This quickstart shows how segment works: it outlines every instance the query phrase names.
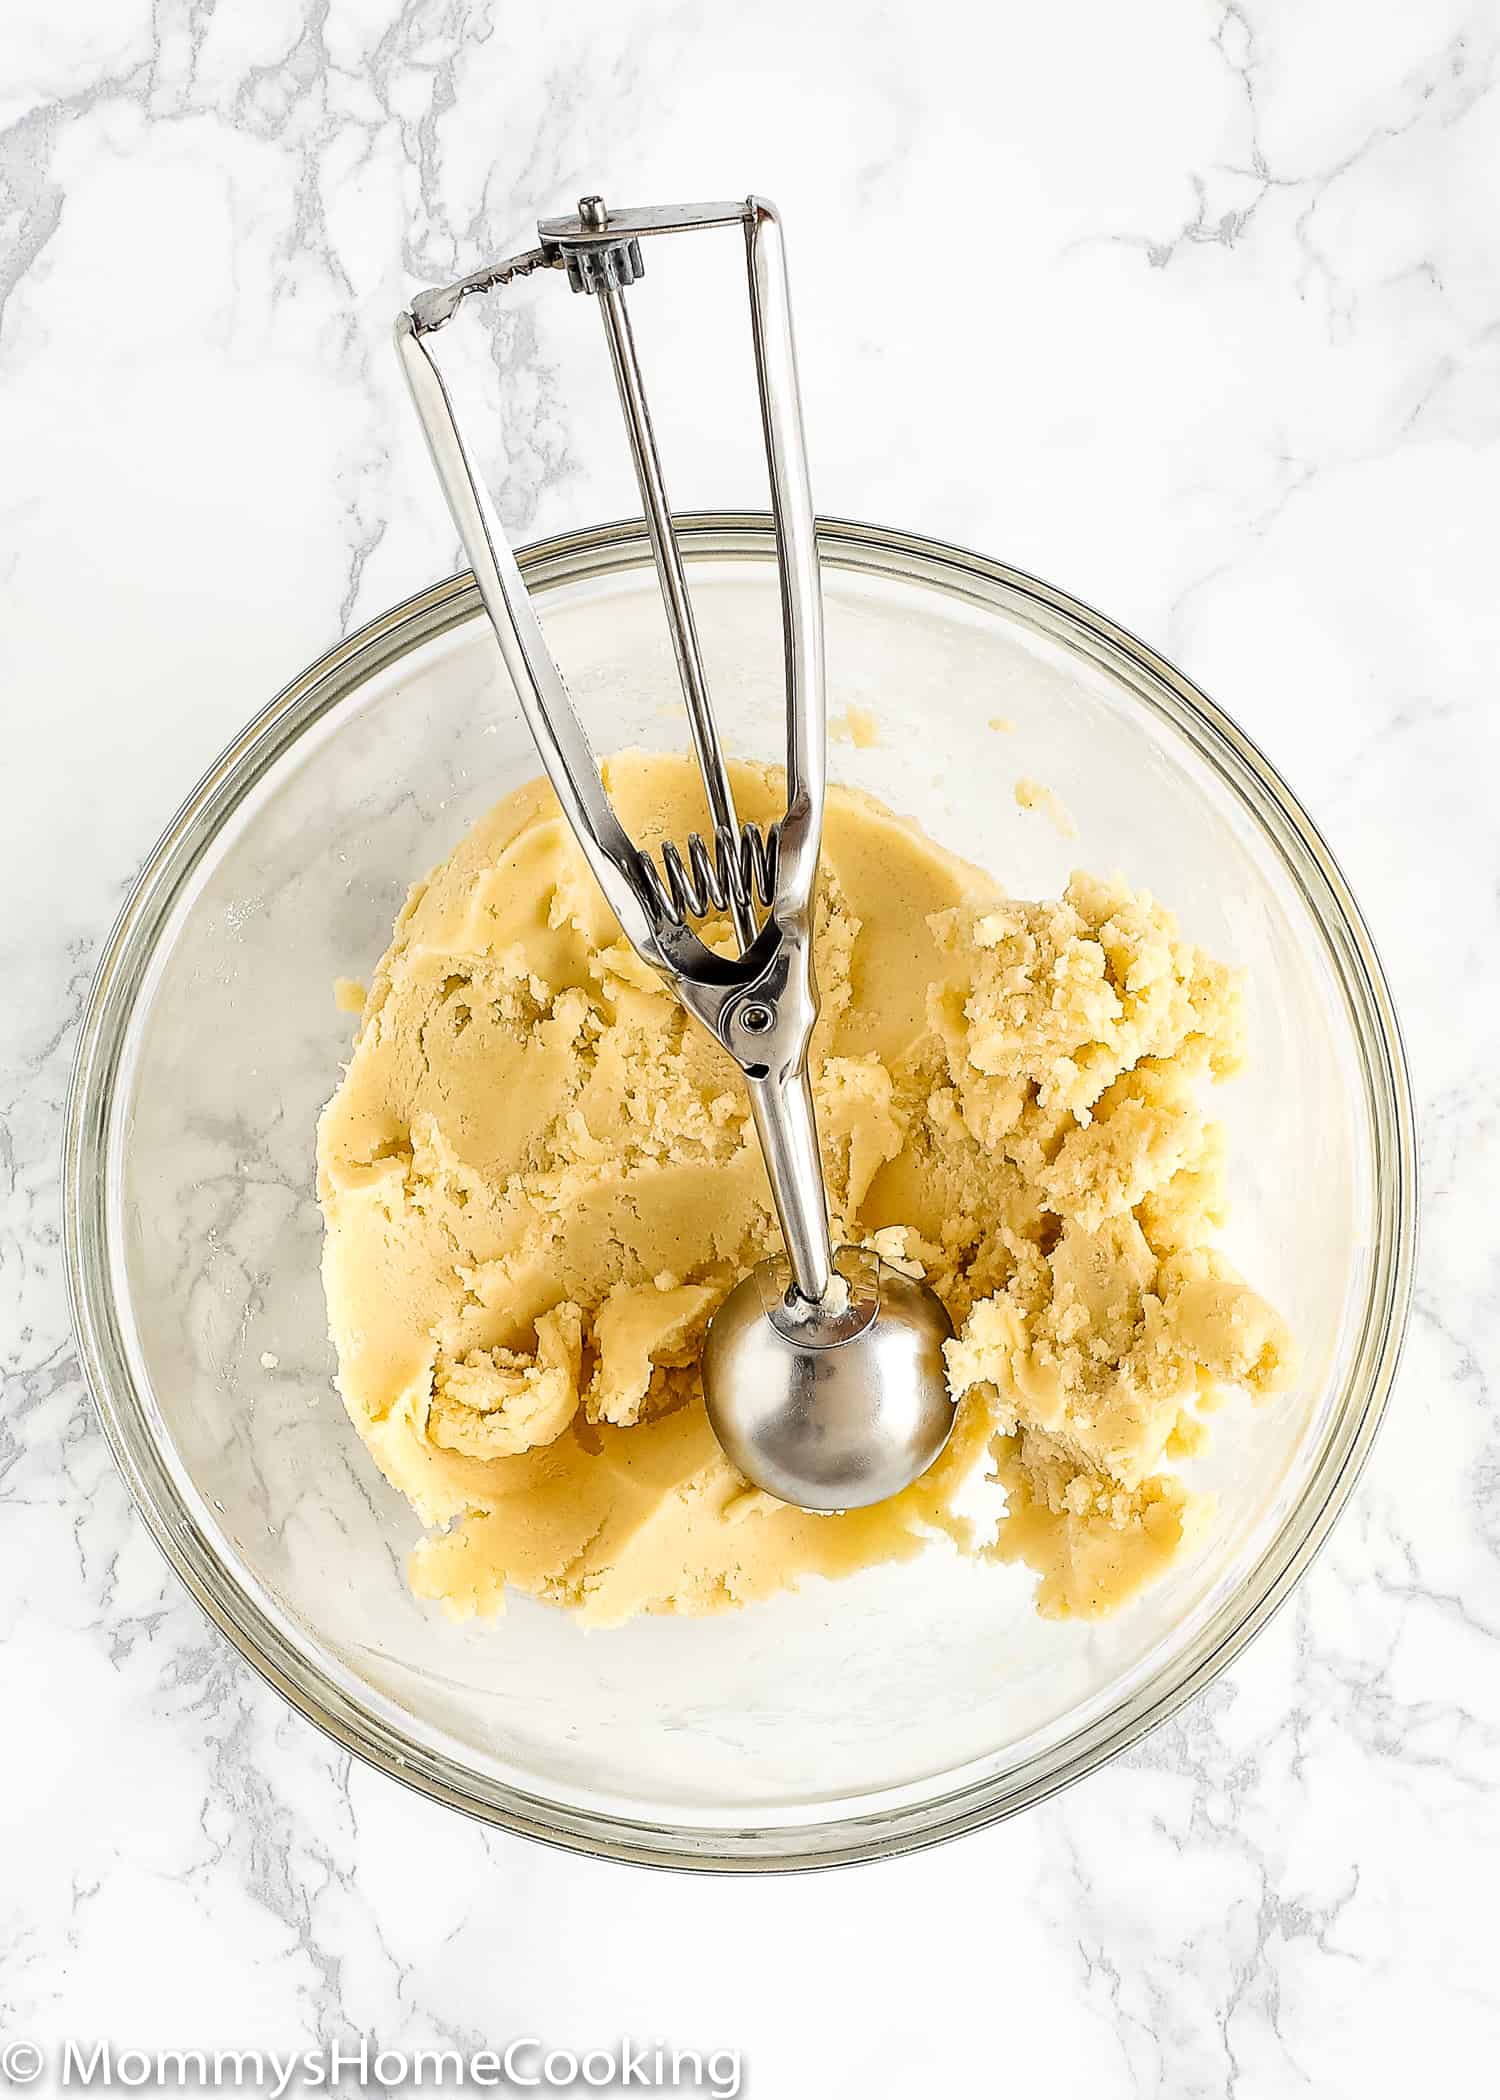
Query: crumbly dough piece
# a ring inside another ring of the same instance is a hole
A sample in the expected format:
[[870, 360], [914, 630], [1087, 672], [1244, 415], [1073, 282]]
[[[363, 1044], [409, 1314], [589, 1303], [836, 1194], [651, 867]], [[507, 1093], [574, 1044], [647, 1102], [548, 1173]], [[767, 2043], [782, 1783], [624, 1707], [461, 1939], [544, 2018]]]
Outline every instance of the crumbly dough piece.
[[[1173, 1558], [1195, 1514], [1172, 1464], [1199, 1437], [1198, 1409], [1226, 1385], [1270, 1393], [1292, 1374], [1285, 1325], [1212, 1248], [1223, 1210], [1221, 1148], [1199, 1096], [1239, 1058], [1238, 981], [1185, 942], [1152, 899], [1080, 874], [1057, 902], [1019, 903], [868, 797], [837, 789], [829, 796], [815, 943], [823, 1007], [811, 1060], [835, 1231], [930, 1279], [959, 1326], [948, 1360], [960, 1421], [940, 1462], [901, 1496], [868, 1511], [812, 1516], [746, 1486], [708, 1430], [695, 1363], [706, 1323], [738, 1277], [779, 1240], [739, 1077], [623, 941], [546, 786], [536, 782], [504, 800], [409, 898], [369, 991], [350, 1065], [318, 1128], [325, 1285], [345, 1405], [377, 1461], [428, 1527], [410, 1563], [414, 1588], [461, 1614], [501, 1609], [507, 1586], [568, 1607], [592, 1624], [742, 1605], [798, 1582], [917, 1555], [939, 1534], [967, 1551], [1035, 1568], [1044, 1612], [1109, 1611]], [[628, 832], [646, 845], [705, 826], [701, 789], [690, 761], [631, 752], [607, 762], [607, 785]], [[773, 820], [782, 790], [771, 772], [735, 765], [735, 796], [747, 818]], [[998, 1534], [955, 1510], [961, 1490], [988, 1471], [1007, 1491]]]

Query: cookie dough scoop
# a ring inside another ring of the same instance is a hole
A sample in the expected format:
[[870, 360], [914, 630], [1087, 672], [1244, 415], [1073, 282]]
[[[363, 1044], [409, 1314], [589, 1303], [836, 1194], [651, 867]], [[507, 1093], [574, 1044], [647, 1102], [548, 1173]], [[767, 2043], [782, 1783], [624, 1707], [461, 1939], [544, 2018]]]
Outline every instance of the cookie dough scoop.
[[[937, 1295], [862, 1248], [832, 1249], [807, 1058], [818, 1005], [812, 953], [812, 916], [826, 788], [826, 711], [821, 588], [780, 219], [766, 200], [613, 211], [594, 195], [571, 217], [541, 221], [538, 247], [417, 298], [397, 322], [397, 345], [442, 485], [545, 769], [592, 870], [630, 943], [737, 1065], [745, 1082], [785, 1245], [785, 1255], [761, 1264], [732, 1291], [708, 1329], [701, 1365], [707, 1413], [726, 1454], [748, 1480], [786, 1502], [821, 1512], [869, 1505], [901, 1491], [939, 1456], [954, 1424], [942, 1353], [953, 1327]], [[541, 269], [560, 270], [599, 310], [627, 430], [711, 822], [711, 835], [662, 846], [659, 865], [624, 833], [478, 469], [461, 435], [431, 342], [466, 300]], [[786, 680], [786, 812], [766, 830], [740, 824], [711, 707], [681, 552], [673, 526], [624, 294], [643, 274], [642, 241], [682, 231], [739, 227], [746, 246], [750, 311], [781, 593]], [[727, 957], [708, 947], [691, 922], [727, 913], [739, 953]]]

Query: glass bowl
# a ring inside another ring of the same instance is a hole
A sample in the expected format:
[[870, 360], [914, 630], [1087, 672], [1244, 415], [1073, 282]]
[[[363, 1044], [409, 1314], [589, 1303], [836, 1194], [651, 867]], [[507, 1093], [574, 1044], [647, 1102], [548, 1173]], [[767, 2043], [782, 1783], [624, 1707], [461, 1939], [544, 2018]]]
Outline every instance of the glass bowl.
[[[1216, 1104], [1229, 1129], [1234, 1206], [1227, 1251], [1292, 1320], [1306, 1357], [1299, 1390], [1262, 1407], [1228, 1406], [1191, 1477], [1218, 1496], [1217, 1520], [1192, 1556], [1116, 1617], [1091, 1624], [1039, 1620], [1024, 1569], [976, 1566], [947, 1549], [706, 1621], [655, 1618], [596, 1634], [523, 1597], [498, 1621], [458, 1625], [408, 1594], [402, 1567], [418, 1523], [360, 1446], [336, 1394], [320, 1283], [313, 1130], [353, 1034], [331, 984], [371, 972], [410, 882], [444, 857], [477, 815], [539, 768], [468, 577], [439, 584], [370, 624], [287, 687], [201, 780], [150, 859], [107, 946], [85, 1019], [70, 1107], [65, 1194], [71, 1290], [83, 1357], [114, 1453], [159, 1544], [203, 1606], [267, 1680], [347, 1748], [432, 1796], [517, 1831], [601, 1856], [718, 1870], [806, 1867], [891, 1855], [1012, 1813], [1086, 1772], [1157, 1724], [1223, 1667], [1287, 1594], [1329, 1529], [1369, 1448], [1396, 1364], [1412, 1275], [1415, 1181], [1412, 1116], [1397, 1027], [1375, 952], [1340, 872], [1295, 798], [1233, 723], [1152, 651], [1076, 601], [996, 562], [900, 533], [832, 521], [822, 527], [836, 777], [872, 791], [1022, 895], [1056, 892], [1074, 862], [1148, 887], [1176, 908], [1189, 935], [1249, 972], [1251, 1065]], [[628, 522], [538, 544], [522, 562], [597, 749], [684, 746], [685, 725], [643, 527]], [[773, 759], [782, 751], [780, 615], [769, 525], [759, 516], [706, 514], [682, 522], [714, 697], [732, 750]], [[1079, 827], [1076, 844], [1013, 796], [1022, 773], [1058, 789]], [[877, 742], [839, 730], [849, 706], [875, 717]]]

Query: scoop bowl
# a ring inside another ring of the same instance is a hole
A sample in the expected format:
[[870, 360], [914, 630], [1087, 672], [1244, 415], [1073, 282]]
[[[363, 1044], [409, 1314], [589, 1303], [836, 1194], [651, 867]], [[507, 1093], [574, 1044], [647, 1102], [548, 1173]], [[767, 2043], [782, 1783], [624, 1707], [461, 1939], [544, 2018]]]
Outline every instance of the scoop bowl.
[[845, 1248], [836, 1263], [843, 1284], [819, 1306], [791, 1291], [785, 1261], [763, 1262], [736, 1286], [710, 1325], [702, 1359], [705, 1406], [725, 1454], [753, 1485], [803, 1509], [826, 1512], [866, 1507], [898, 1493], [929, 1468], [947, 1444], [956, 1414], [945, 1377], [943, 1345], [954, 1333], [946, 1310], [932, 1289], [860, 1250]]

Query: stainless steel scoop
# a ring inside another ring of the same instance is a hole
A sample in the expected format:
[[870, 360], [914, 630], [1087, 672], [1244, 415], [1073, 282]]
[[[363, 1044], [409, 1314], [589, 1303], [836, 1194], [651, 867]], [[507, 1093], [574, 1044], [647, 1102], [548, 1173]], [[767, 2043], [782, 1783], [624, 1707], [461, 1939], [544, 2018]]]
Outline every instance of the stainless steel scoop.
[[[817, 1005], [811, 925], [826, 785], [826, 717], [821, 589], [780, 220], [765, 199], [609, 212], [597, 196], [582, 199], [577, 217], [541, 221], [537, 248], [418, 297], [396, 323], [398, 349], [444, 490], [545, 769], [591, 868], [631, 944], [741, 1069], [783, 1234], [787, 1258], [762, 1264], [733, 1290], [710, 1327], [701, 1364], [708, 1415], [727, 1454], [748, 1479], [786, 1501], [817, 1511], [863, 1506], [898, 1492], [937, 1458], [953, 1426], [941, 1347], [953, 1329], [937, 1296], [860, 1248], [833, 1255], [807, 1062]], [[565, 270], [573, 290], [594, 296], [603, 321], [712, 823], [712, 835], [662, 847], [660, 868], [626, 836], [453, 411], [430, 341], [465, 301], [542, 268]], [[675, 537], [624, 293], [643, 273], [641, 240], [670, 232], [739, 226], [746, 242], [752, 328], [781, 587], [786, 670], [786, 811], [766, 832], [740, 824], [712, 711], [680, 548]], [[727, 911], [741, 953], [730, 959], [711, 950], [688, 923]]]

